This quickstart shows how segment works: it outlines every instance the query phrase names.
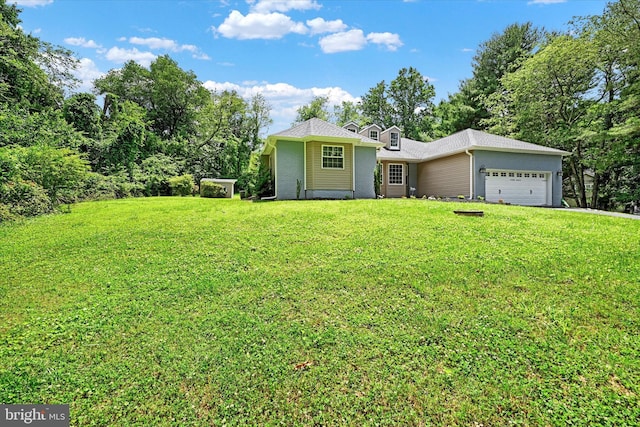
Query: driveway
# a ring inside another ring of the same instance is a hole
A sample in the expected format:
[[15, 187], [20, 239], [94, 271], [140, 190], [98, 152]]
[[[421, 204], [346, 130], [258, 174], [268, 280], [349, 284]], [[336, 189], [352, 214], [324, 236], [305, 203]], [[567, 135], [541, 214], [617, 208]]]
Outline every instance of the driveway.
[[566, 211], [579, 212], [593, 214], [609, 216], [625, 218], [636, 220], [640, 220], [640, 215], [622, 213], [618, 212], [612, 212], [592, 209], [578, 208], [558, 208]]

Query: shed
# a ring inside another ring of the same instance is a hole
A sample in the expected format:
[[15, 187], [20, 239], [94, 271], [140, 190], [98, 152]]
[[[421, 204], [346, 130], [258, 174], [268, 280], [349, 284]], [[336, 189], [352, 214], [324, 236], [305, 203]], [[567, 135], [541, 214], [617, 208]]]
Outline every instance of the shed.
[[234, 186], [237, 181], [236, 179], [231, 179], [209, 178], [204, 178], [199, 182], [212, 182], [220, 185], [224, 187], [226, 192], [226, 198], [233, 198], [234, 194]]

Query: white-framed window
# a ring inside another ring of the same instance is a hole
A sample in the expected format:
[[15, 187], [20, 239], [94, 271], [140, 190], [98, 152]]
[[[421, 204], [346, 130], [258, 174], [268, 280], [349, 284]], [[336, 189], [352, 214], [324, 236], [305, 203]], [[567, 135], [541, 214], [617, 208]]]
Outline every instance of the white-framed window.
[[344, 146], [340, 146], [322, 145], [322, 169], [344, 169]]
[[388, 185], [403, 185], [404, 181], [403, 164], [388, 164]]
[[399, 134], [396, 132], [391, 132], [390, 135], [390, 147], [393, 148], [399, 148]]
[[377, 141], [378, 139], [378, 131], [376, 130], [370, 130], [369, 133], [369, 138]]

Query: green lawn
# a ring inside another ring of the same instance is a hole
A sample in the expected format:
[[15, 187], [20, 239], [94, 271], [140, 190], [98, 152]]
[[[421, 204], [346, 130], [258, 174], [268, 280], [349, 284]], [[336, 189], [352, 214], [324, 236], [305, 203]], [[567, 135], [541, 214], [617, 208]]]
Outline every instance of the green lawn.
[[[195, 198], [151, 198], [85, 203], [73, 207], [71, 212], [0, 227], [0, 403], [70, 403], [72, 425], [136, 426], [265, 425], [601, 425], [640, 425], [640, 221], [552, 210], [495, 205], [474, 205], [413, 200], [312, 201], [259, 203]], [[484, 209], [485, 217], [458, 217], [453, 209]]]

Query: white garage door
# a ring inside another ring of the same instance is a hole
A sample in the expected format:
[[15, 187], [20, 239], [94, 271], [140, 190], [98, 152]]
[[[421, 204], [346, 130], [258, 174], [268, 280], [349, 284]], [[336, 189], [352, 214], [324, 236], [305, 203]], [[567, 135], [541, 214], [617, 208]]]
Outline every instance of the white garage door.
[[487, 170], [485, 181], [485, 197], [487, 201], [509, 203], [518, 205], [539, 206], [550, 204], [548, 200], [548, 181], [550, 177], [550, 172]]

